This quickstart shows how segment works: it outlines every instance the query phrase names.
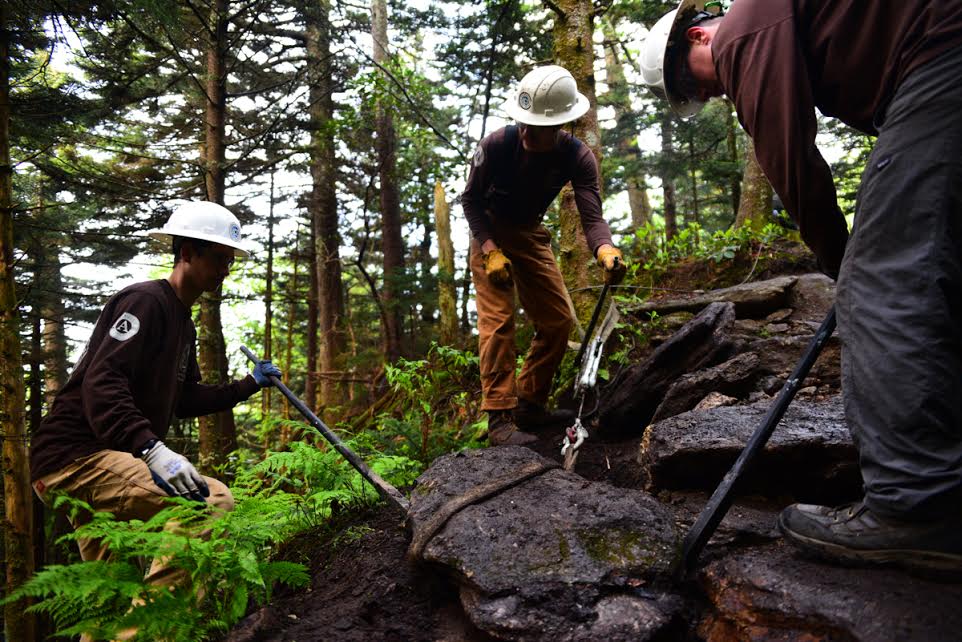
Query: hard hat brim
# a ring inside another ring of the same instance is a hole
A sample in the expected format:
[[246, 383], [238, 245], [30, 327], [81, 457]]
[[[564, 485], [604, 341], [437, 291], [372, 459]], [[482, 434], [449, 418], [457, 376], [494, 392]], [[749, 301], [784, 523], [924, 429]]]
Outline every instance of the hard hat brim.
[[[251, 252], [240, 245], [218, 235], [199, 233], [175, 235], [185, 238], [192, 238], [207, 241], [228, 247], [233, 248], [235, 257], [240, 258], [250, 258]], [[162, 229], [151, 230], [147, 233], [150, 238], [165, 244], [170, 248], [174, 235], [165, 231]]]
[[518, 101], [514, 97], [508, 98], [503, 107], [509, 117], [520, 123], [536, 126], [548, 126], [561, 125], [576, 120], [584, 115], [590, 108], [590, 103], [586, 96], [578, 92], [575, 105], [569, 111], [553, 116], [548, 116], [536, 114], [529, 110], [525, 110], [518, 105]]
[[689, 118], [700, 112], [704, 106], [705, 102], [680, 95], [675, 88], [675, 79], [673, 74], [666, 73], [665, 64], [669, 48], [673, 43], [673, 38], [684, 37], [684, 34], [678, 34], [683, 22], [687, 17], [691, 9], [698, 11], [704, 10], [706, 0], [681, 0], [674, 14], [672, 24], [665, 34], [658, 34], [662, 39], [661, 47], [662, 55], [661, 64], [665, 98], [673, 112], [681, 118]]

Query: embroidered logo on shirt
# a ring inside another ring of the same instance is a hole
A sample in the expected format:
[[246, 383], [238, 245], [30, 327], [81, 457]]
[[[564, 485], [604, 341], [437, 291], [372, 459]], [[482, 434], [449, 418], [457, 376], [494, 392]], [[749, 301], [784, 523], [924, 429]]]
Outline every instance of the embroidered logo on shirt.
[[136, 335], [140, 328], [140, 322], [138, 318], [129, 312], [124, 312], [113, 325], [109, 332], [110, 336], [119, 341], [125, 341]]
[[521, 92], [518, 97], [518, 103], [521, 108], [526, 110], [530, 110], [532, 104], [531, 97], [527, 92]]
[[478, 167], [482, 165], [485, 159], [483, 148], [479, 145], [476, 150], [473, 157], [473, 163], [474, 167]]

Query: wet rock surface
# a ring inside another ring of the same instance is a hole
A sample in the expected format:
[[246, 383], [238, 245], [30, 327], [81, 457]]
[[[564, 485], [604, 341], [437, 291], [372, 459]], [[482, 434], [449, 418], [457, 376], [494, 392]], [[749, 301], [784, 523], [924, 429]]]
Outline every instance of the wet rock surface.
[[[789, 495], [811, 501], [826, 498], [858, 496], [861, 486], [856, 452], [845, 424], [841, 396], [819, 403], [796, 399], [789, 407], [765, 448], [741, 482], [742, 492], [759, 492], [770, 496]], [[687, 412], [650, 425], [640, 446], [639, 461], [644, 473], [646, 490], [654, 491], [665, 489], [714, 489], [732, 465], [772, 405], [772, 400], [766, 399], [749, 405], [729, 406]]]
[[[462, 603], [473, 624], [489, 634], [510, 639], [651, 639], [671, 624], [681, 606], [681, 599], [655, 587], [668, 585], [679, 541], [671, 511], [645, 492], [615, 488], [555, 468], [455, 513], [423, 549], [423, 561], [437, 566], [461, 586]], [[412, 495], [411, 521], [415, 539], [432, 514], [452, 498], [469, 492], [479, 483], [508, 476], [511, 470], [540, 457], [530, 450], [515, 446], [452, 454], [439, 459], [419, 479]]]

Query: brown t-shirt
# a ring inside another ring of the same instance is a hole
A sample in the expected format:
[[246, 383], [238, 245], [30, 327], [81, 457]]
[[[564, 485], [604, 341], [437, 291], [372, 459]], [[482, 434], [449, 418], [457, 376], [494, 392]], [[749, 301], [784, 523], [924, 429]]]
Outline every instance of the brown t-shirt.
[[[473, 235], [481, 244], [494, 237], [491, 217], [497, 219], [498, 225], [515, 225], [522, 228], [533, 228], [540, 224], [547, 209], [565, 185], [571, 182], [582, 225], [589, 247], [594, 255], [600, 245], [612, 242], [610, 229], [602, 217], [598, 164], [591, 150], [568, 133], [560, 132], [557, 146], [550, 152], [530, 152], [524, 149], [519, 134], [509, 150], [506, 146], [510, 144], [505, 135], [507, 128], [502, 128], [485, 137], [475, 153], [466, 186], [462, 196], [462, 206]], [[509, 181], [502, 185], [497, 184], [499, 176], [509, 177]], [[504, 162], [512, 164], [507, 168], [501, 167]], [[570, 150], [577, 148], [573, 159]]]
[[85, 350], [64, 387], [56, 397], [49, 412], [31, 439], [30, 456], [32, 480], [61, 469], [76, 459], [106, 449], [133, 452], [151, 438], [165, 438], [173, 416], [192, 417], [228, 409], [257, 392], [258, 386], [251, 376], [236, 382], [214, 386], [201, 384], [195, 349], [196, 334], [189, 310], [180, 300], [166, 279], [133, 284], [111, 297], [100, 316]]
[[839, 209], [830, 169], [815, 146], [817, 126], [815, 108], [867, 134], [876, 134], [896, 89], [911, 72], [942, 53], [962, 45], [962, 2], [937, 2], [929, 0], [741, 0], [735, 1], [714, 37], [712, 51], [719, 82], [734, 103], [741, 123], [753, 140], [758, 161], [791, 216], [798, 222], [803, 239], [815, 251], [825, 271], [837, 273], [847, 236], [845, 221]]

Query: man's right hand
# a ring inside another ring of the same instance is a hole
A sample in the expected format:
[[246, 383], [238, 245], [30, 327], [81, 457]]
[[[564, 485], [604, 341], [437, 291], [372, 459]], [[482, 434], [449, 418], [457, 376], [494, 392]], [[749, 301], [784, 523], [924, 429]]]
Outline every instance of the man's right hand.
[[485, 252], [482, 256], [484, 269], [491, 282], [498, 285], [506, 285], [510, 284], [512, 280], [511, 269], [511, 262], [503, 253], [500, 249], [496, 248], [488, 252]]
[[167, 448], [162, 441], [158, 440], [151, 448], [140, 456], [151, 471], [154, 482], [165, 492], [171, 496], [179, 496], [205, 503], [205, 497], [209, 497], [210, 493], [209, 489], [203, 478], [187, 458]]

